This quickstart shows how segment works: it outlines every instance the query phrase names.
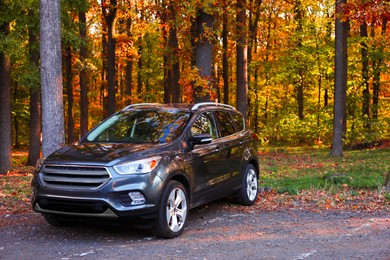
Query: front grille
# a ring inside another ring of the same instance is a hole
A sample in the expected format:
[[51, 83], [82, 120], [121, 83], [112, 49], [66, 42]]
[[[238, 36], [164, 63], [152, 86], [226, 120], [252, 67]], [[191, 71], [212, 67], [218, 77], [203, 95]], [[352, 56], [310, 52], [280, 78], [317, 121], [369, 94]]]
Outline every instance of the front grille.
[[110, 179], [110, 175], [105, 167], [96, 167], [74, 166], [52, 165], [45, 165], [41, 171], [41, 179], [46, 187], [56, 188], [60, 188], [85, 189], [95, 189], [102, 185]]
[[67, 200], [46, 198], [38, 199], [38, 203], [41, 208], [47, 210], [66, 212], [75, 213], [95, 213], [97, 214], [105, 212], [108, 208], [108, 206], [101, 202], [87, 201]]

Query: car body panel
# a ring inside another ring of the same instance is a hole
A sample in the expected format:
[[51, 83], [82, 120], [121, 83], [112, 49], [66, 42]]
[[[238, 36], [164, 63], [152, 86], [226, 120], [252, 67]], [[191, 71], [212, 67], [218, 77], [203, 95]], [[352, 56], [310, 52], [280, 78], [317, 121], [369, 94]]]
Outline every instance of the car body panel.
[[[125, 108], [125, 112], [146, 109], [162, 109], [162, 111], [182, 111], [189, 113], [188, 122], [179, 122], [184, 124], [176, 138], [163, 143], [144, 143], [140, 144], [101, 142], [92, 142], [85, 137], [75, 144], [64, 147], [47, 157], [43, 167], [38, 167], [34, 174], [32, 182], [33, 191], [32, 206], [35, 211], [44, 214], [80, 218], [109, 218], [123, 220], [139, 219], [144, 220], [153, 220], [157, 214], [161, 196], [164, 188], [170, 180], [176, 180], [180, 182], [186, 187], [189, 198], [189, 209], [219, 198], [233, 194], [242, 188], [243, 173], [250, 162], [259, 171], [257, 148], [257, 142], [250, 131], [246, 126], [232, 134], [221, 137], [219, 123], [215, 116], [215, 111], [222, 111], [239, 114], [235, 109], [209, 105], [191, 110], [189, 105], [177, 106], [146, 104], [145, 105]], [[215, 117], [218, 135], [204, 144], [193, 144], [191, 128], [197, 118], [206, 111]], [[117, 165], [157, 156], [160, 160], [158, 164], [151, 172], [121, 175], [113, 167]], [[128, 198], [131, 192], [139, 192], [144, 196], [145, 202], [140, 205], [133, 205], [134, 200]], [[94, 178], [98, 179], [107, 171], [102, 183], [94, 184]]]

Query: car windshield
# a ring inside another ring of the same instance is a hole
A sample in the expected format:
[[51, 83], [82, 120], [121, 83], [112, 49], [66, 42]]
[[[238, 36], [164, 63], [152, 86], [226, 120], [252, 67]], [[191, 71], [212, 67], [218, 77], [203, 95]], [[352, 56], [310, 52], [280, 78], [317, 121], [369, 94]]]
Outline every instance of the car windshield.
[[159, 110], [141, 110], [137, 111], [129, 111], [116, 114], [104, 121], [88, 134], [86, 140], [90, 142], [128, 143], [166, 143], [172, 141], [180, 134], [189, 117], [189, 113], [176, 110], [163, 111]]

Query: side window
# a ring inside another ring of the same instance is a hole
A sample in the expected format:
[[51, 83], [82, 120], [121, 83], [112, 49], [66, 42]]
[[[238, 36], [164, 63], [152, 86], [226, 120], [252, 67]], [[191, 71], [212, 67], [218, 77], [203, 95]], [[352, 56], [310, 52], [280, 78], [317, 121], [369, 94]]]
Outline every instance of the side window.
[[199, 115], [194, 123], [191, 128], [191, 131], [193, 136], [199, 134], [210, 134], [214, 140], [217, 138], [215, 122], [214, 123], [213, 114], [210, 112], [206, 112]]
[[245, 126], [243, 117], [242, 115], [237, 113], [233, 113], [232, 116], [233, 114], [233, 119], [235, 123], [237, 132], [239, 132], [243, 130], [244, 130]]
[[221, 111], [216, 111], [215, 113], [218, 121], [221, 135], [221, 137], [223, 137], [234, 134], [236, 132], [233, 119], [232, 118], [229, 112]]

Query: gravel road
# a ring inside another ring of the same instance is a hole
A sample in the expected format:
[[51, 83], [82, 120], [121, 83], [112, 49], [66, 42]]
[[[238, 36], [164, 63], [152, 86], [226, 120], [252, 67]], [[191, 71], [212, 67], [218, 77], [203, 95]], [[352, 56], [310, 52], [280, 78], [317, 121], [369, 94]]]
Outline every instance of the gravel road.
[[82, 226], [66, 227], [53, 227], [47, 224], [39, 214], [33, 213], [10, 215], [0, 215], [0, 244], [0, 259], [149, 259], [290, 259], [390, 259], [390, 212], [365, 213], [324, 211], [320, 213], [298, 210], [264, 211], [249, 210], [243, 211], [222, 201], [218, 201], [203, 207], [191, 210], [188, 225], [184, 233], [179, 238], [168, 240], [155, 238], [148, 231], [125, 227], [86, 224]]

